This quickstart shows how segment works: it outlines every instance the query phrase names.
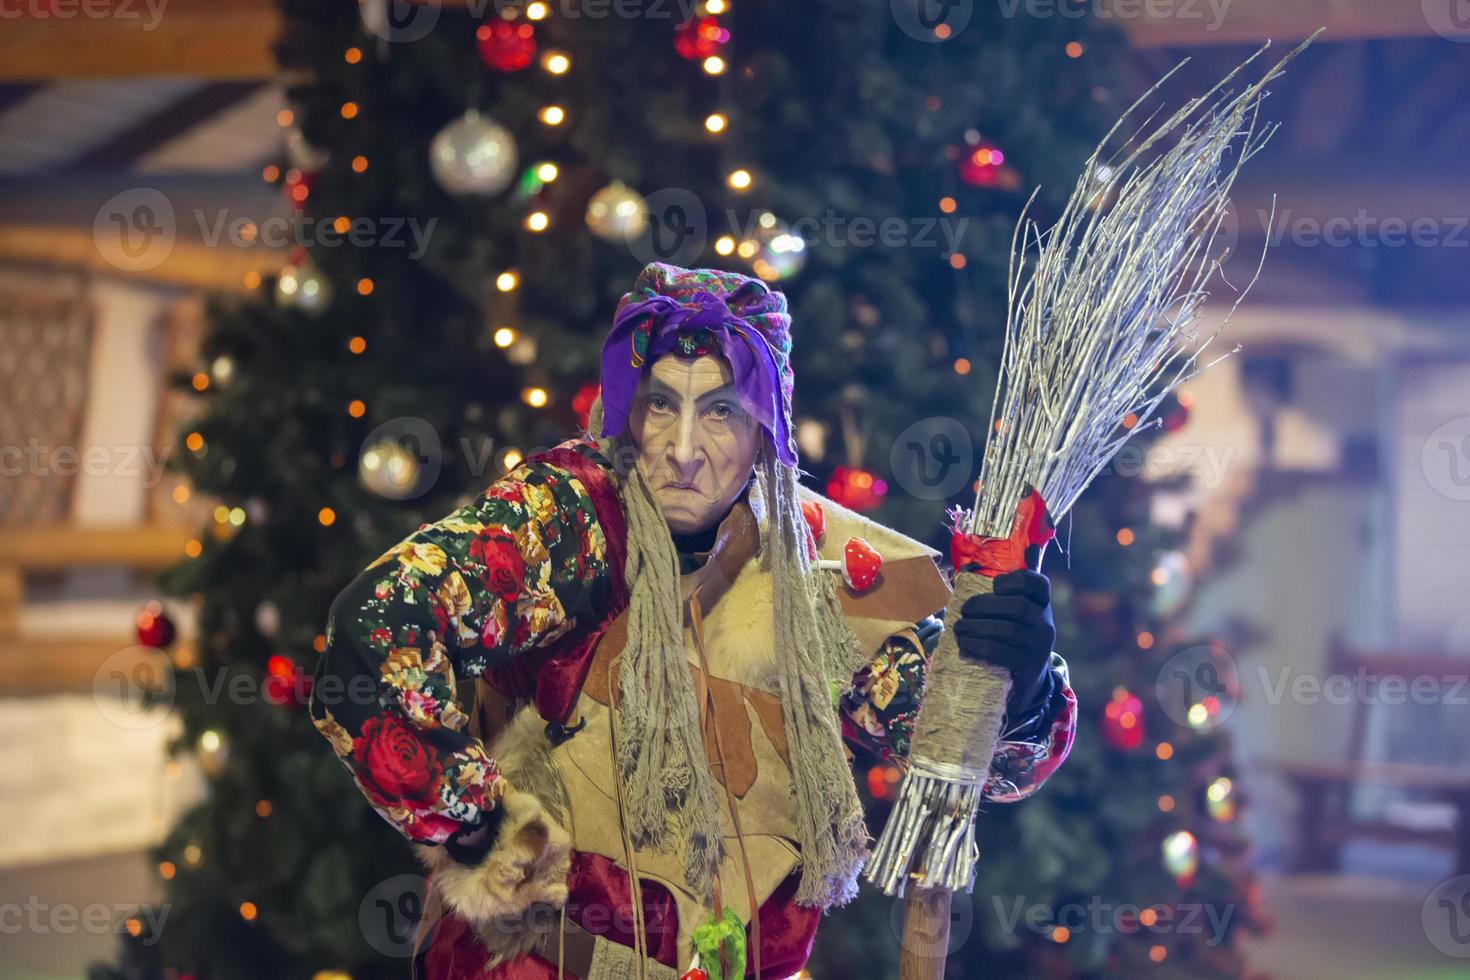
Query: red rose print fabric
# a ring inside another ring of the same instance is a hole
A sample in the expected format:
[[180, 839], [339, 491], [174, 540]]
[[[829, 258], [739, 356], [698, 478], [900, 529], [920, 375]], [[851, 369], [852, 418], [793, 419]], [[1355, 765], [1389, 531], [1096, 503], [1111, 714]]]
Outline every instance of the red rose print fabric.
[[[375, 808], [410, 839], [440, 844], [459, 831], [473, 828], [504, 791], [495, 763], [468, 730], [468, 718], [457, 697], [457, 684], [575, 628], [579, 621], [599, 622], [612, 598], [606, 541], [588, 487], [566, 468], [536, 456], [491, 486], [476, 500], [439, 521], [424, 526], [376, 560], [338, 596], [329, 615], [326, 648], [314, 680], [312, 718]], [[577, 452], [611, 476], [611, 467], [586, 440], [574, 440], [557, 448]]]

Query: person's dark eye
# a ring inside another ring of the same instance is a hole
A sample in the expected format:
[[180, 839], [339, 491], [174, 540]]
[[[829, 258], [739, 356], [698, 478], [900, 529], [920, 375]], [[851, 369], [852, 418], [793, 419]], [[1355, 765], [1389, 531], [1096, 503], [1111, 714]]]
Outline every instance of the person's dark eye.
[[735, 420], [744, 414], [743, 410], [738, 404], [727, 401], [719, 401], [710, 406], [706, 414], [714, 421], [726, 422]]
[[646, 404], [650, 410], [661, 412], [669, 411], [672, 407], [671, 402], [665, 396], [659, 395], [651, 395], [647, 400]]

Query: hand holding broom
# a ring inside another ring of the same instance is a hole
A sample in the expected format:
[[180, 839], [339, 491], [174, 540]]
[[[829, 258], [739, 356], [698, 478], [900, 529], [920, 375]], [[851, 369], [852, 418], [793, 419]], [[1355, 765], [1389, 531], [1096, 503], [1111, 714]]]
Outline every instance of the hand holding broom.
[[[1192, 327], [1224, 256], [1217, 253], [1233, 184], [1242, 166], [1269, 138], [1275, 127], [1257, 125], [1265, 89], [1312, 38], [1237, 93], [1229, 87], [1269, 46], [1264, 47], [1209, 91], [1105, 159], [1105, 148], [1168, 76], [1133, 104], [1093, 152], [1058, 221], [1044, 235], [1024, 212], [1013, 240], [1005, 343], [974, 509], [955, 517], [951, 552], [956, 578], [946, 621], [954, 623], [969, 596], [990, 592], [995, 576], [1024, 567], [1037, 570], [1054, 526], [1127, 440], [1150, 423], [1164, 396], [1201, 369], [1199, 359], [1226, 321], [1203, 339]], [[946, 631], [934, 653], [903, 786], [864, 875], [888, 895], [908, 895], [901, 976], [907, 980], [942, 977], [951, 893], [972, 888], [975, 878], [974, 822], [1002, 724], [1011, 678], [999, 667], [960, 659], [952, 631]]]

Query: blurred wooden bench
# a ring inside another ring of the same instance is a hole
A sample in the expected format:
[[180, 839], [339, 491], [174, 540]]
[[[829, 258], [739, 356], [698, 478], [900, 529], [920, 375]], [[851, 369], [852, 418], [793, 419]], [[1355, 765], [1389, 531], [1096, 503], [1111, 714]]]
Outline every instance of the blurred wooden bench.
[[181, 527], [82, 527], [58, 525], [4, 529], [0, 534], [0, 696], [20, 696], [90, 690], [98, 667], [109, 657], [136, 644], [132, 621], [119, 622], [117, 631], [86, 637], [51, 637], [20, 634], [20, 621], [27, 573], [64, 571], [71, 568], [116, 566], [154, 573], [181, 561], [190, 534]]
[[[1470, 874], [1470, 765], [1455, 766], [1405, 762], [1374, 762], [1364, 760], [1368, 707], [1381, 699], [1379, 688], [1385, 677], [1403, 685], [1403, 704], [1414, 705], [1414, 682], [1421, 678], [1433, 678], [1439, 698], [1470, 699], [1470, 658], [1430, 653], [1350, 650], [1334, 637], [1327, 657], [1326, 675], [1351, 677], [1355, 691], [1347, 706], [1350, 714], [1346, 759], [1335, 762], [1284, 762], [1277, 767], [1295, 788], [1300, 801], [1294, 867], [1302, 871], [1337, 870], [1343, 844], [1359, 838], [1426, 844], [1454, 851], [1455, 874]], [[1353, 819], [1352, 808], [1354, 789], [1362, 785], [1379, 785], [1406, 791], [1421, 799], [1448, 804], [1454, 811], [1452, 827], [1414, 827], [1397, 821]], [[1357, 696], [1360, 676], [1366, 696]]]

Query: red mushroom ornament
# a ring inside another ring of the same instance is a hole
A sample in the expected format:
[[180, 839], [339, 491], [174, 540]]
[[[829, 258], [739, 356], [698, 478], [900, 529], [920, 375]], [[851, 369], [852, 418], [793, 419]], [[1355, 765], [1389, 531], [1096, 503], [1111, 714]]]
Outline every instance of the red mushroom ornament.
[[809, 559], [815, 561], [817, 557], [817, 547], [825, 537], [825, 513], [820, 503], [816, 501], [807, 500], [800, 503], [802, 514], [811, 532], [812, 536], [808, 544]]
[[820, 568], [840, 570], [848, 587], [855, 592], [864, 592], [873, 586], [881, 572], [883, 561], [882, 557], [864, 538], [853, 536], [844, 544], [842, 560], [819, 560], [814, 564]]

